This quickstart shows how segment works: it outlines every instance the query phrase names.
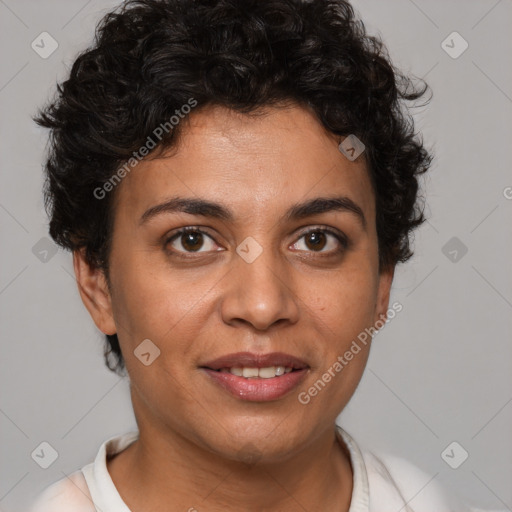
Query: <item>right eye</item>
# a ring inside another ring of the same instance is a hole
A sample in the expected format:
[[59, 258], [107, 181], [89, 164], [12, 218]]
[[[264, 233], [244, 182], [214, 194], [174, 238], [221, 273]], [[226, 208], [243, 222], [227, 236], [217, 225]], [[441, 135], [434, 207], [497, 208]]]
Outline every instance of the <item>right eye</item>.
[[[213, 238], [201, 229], [194, 227], [187, 227], [179, 230], [172, 235], [166, 240], [165, 244], [166, 248], [170, 246], [172, 251], [183, 253], [187, 253], [208, 252], [213, 250], [214, 243]], [[201, 250], [206, 246], [206, 250]]]

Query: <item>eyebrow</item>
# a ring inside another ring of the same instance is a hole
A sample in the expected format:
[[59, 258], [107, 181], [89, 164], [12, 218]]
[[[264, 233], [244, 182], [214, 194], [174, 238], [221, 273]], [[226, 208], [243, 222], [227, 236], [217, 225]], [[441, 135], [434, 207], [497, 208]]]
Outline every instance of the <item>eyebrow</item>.
[[[218, 203], [203, 199], [193, 198], [173, 197], [165, 202], [149, 208], [143, 214], [140, 219], [141, 225], [147, 222], [151, 219], [161, 214], [179, 212], [227, 221], [233, 221], [235, 217], [232, 211], [224, 206]], [[335, 197], [320, 197], [292, 205], [283, 216], [283, 220], [290, 221], [303, 219], [312, 216], [335, 211], [349, 212], [357, 216], [363, 227], [366, 229], [366, 220], [362, 208], [350, 198], [346, 196], [337, 196]]]

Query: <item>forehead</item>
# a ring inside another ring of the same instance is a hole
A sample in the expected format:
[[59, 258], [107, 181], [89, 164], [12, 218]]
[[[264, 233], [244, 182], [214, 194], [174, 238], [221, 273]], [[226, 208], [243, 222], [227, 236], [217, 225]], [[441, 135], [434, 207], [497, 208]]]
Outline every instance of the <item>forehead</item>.
[[303, 107], [267, 108], [254, 114], [244, 114], [215, 105], [194, 113], [184, 120], [176, 147], [156, 158], [147, 159], [138, 164], [119, 186], [117, 201], [116, 215], [129, 216], [141, 215], [149, 208], [174, 196], [198, 197], [228, 204], [240, 219], [253, 219], [278, 214], [290, 205], [310, 198], [337, 195], [347, 196], [360, 206], [369, 221], [374, 217], [374, 197], [364, 157], [351, 162], [337, 149], [341, 138], [325, 130], [313, 114]]

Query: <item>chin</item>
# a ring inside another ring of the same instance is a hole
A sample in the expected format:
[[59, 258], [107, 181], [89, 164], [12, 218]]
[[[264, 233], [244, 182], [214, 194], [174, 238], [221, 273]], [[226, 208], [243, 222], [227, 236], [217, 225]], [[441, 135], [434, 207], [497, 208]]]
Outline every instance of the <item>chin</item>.
[[290, 424], [281, 419], [280, 421], [268, 422], [264, 426], [260, 423], [252, 427], [239, 425], [231, 430], [226, 426], [226, 431], [221, 432], [216, 440], [205, 440], [211, 451], [226, 459], [249, 464], [282, 462], [293, 455], [298, 450], [308, 442], [307, 435], [303, 429], [296, 428], [302, 435], [294, 435], [294, 427], [290, 428]]

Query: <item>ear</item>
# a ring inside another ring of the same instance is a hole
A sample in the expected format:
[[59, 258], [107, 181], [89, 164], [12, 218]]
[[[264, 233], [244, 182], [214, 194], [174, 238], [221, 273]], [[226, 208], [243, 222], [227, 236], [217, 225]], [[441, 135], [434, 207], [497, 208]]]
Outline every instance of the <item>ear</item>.
[[113, 318], [112, 309], [111, 298], [106, 279], [103, 270], [91, 266], [86, 260], [84, 249], [73, 251], [73, 264], [79, 291], [81, 298], [97, 327], [105, 334], [115, 334], [117, 329]]
[[390, 266], [380, 272], [379, 277], [377, 300], [375, 313], [374, 324], [379, 320], [386, 320], [389, 307], [390, 292], [394, 274], [395, 266]]

